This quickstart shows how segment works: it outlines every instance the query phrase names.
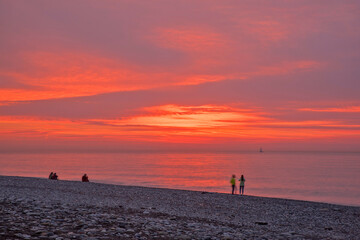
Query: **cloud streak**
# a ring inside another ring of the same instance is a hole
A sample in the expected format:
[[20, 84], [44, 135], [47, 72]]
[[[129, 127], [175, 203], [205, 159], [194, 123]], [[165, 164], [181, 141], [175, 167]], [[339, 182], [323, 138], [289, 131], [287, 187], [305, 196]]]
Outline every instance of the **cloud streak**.
[[340, 113], [360, 113], [360, 106], [352, 106], [348, 107], [341, 107], [323, 108], [302, 108], [298, 110], [300, 111], [319, 112]]

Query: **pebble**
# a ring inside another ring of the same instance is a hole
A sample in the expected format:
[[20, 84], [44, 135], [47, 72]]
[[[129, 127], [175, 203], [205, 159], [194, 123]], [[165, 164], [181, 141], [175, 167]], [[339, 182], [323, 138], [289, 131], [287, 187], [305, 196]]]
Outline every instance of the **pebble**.
[[62, 181], [54, 182], [42, 179], [0, 176], [0, 239], [45, 239], [64, 240], [83, 239], [98, 240], [119, 238], [124, 239], [215, 239], [327, 239], [356, 239], [360, 234], [360, 208], [311, 202], [243, 196], [242, 198], [234, 198], [229, 194], [206, 193], [196, 192], [109, 185], [92, 183], [85, 185], [79, 182]]

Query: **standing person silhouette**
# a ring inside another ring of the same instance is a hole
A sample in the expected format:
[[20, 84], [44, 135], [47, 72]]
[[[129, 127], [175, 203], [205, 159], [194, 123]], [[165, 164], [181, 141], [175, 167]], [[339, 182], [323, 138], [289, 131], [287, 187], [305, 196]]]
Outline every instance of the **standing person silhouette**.
[[244, 194], [244, 188], [245, 180], [244, 175], [241, 175], [241, 178], [239, 179], [240, 183], [239, 194], [242, 195]]
[[235, 190], [235, 186], [236, 182], [235, 177], [237, 176], [233, 175], [232, 176], [232, 177], [230, 181], [230, 182], [232, 186], [232, 194], [234, 194]]

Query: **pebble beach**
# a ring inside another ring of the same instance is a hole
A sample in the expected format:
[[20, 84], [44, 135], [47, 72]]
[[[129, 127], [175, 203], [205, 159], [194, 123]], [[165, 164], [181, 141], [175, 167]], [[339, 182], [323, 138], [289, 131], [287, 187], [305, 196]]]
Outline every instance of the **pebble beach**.
[[205, 192], [154, 188], [68, 181], [58, 181], [39, 178], [0, 176], [0, 239], [53, 239], [58, 240], [81, 239], [233, 239], [359, 239], [360, 233], [360, 207], [355, 207], [304, 201]]

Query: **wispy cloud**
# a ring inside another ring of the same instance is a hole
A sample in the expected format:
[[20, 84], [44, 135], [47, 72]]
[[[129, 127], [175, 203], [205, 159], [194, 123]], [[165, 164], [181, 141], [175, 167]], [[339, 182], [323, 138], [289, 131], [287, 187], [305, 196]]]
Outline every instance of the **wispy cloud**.
[[162, 47], [167, 48], [172, 48], [182, 50], [190, 53], [199, 52], [218, 51], [226, 49], [226, 42], [225, 37], [218, 33], [200, 27], [196, 28], [190, 27], [179, 27], [177, 28], [158, 28], [154, 30], [154, 35], [148, 38], [154, 41], [154, 43]]
[[303, 108], [297, 109], [300, 111], [317, 112], [325, 112], [342, 113], [360, 113], [360, 106], [349, 106], [347, 107], [340, 107], [322, 108]]

